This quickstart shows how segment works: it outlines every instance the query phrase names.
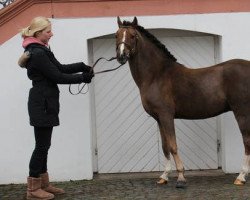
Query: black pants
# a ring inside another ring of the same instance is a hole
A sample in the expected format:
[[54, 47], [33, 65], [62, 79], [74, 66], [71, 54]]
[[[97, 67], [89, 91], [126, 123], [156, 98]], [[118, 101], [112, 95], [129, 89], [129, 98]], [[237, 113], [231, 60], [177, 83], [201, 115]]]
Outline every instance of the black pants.
[[53, 128], [54, 127], [34, 127], [35, 140], [36, 144], [35, 143], [35, 148], [31, 157], [31, 159], [29, 165], [29, 176], [38, 178], [40, 175], [41, 174], [47, 172], [47, 163], [48, 151], [51, 145], [51, 139]]

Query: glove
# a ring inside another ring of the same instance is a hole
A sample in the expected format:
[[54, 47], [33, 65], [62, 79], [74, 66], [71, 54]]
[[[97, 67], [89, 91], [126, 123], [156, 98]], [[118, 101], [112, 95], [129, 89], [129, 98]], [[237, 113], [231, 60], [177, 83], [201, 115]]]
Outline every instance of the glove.
[[92, 70], [92, 67], [84, 64], [84, 66], [82, 72], [86, 72], [84, 73], [89, 72]]
[[90, 83], [92, 78], [94, 77], [94, 73], [93, 72], [91, 73], [82, 73], [83, 78], [83, 82], [86, 83]]

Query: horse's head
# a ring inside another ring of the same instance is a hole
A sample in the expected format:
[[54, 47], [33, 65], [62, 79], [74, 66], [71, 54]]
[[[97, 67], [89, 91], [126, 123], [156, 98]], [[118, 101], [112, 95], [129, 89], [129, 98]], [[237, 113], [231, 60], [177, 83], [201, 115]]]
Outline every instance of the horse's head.
[[123, 22], [123, 24], [118, 16], [117, 19], [117, 20], [119, 28], [117, 32], [116, 33], [116, 47], [117, 59], [119, 63], [124, 64], [125, 64], [130, 57], [135, 53], [136, 49], [137, 39], [138, 37], [137, 32], [135, 28], [138, 24], [137, 23], [137, 19], [135, 16], [133, 22]]

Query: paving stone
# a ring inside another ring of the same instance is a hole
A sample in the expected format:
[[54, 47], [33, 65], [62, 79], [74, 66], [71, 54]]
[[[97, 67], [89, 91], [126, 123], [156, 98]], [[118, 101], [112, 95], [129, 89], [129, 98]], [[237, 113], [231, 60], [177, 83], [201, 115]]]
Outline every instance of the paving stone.
[[[203, 172], [203, 175], [198, 174], [188, 175], [187, 178], [188, 181], [186, 189], [175, 189], [176, 180], [175, 176], [171, 177], [170, 182], [167, 184], [160, 186], [156, 184], [157, 178], [156, 173], [150, 176], [144, 173], [138, 174], [135, 176], [122, 175], [114, 176], [116, 175], [95, 176], [93, 180], [85, 181], [87, 180], [79, 181], [59, 182], [53, 183], [54, 185], [65, 189], [66, 194], [56, 196], [55, 200], [132, 200], [141, 200], [145, 199], [152, 200], [164, 199], [173, 200], [220, 200], [224, 199], [239, 200], [250, 200], [250, 182], [248, 182], [243, 186], [236, 186], [232, 184], [237, 174], [225, 174], [221, 173], [216, 175]], [[25, 199], [26, 185], [24, 184], [10, 184], [8, 185], [0, 185], [0, 200], [21, 200]]]

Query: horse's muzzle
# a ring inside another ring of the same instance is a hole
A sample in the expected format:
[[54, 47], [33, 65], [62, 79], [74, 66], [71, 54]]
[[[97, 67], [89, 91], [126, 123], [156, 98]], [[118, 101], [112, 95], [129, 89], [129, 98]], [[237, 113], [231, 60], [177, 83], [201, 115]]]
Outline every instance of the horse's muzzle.
[[129, 57], [130, 56], [125, 55], [127, 54], [123, 54], [121, 55], [117, 54], [117, 61], [121, 64], [125, 64], [127, 61]]

